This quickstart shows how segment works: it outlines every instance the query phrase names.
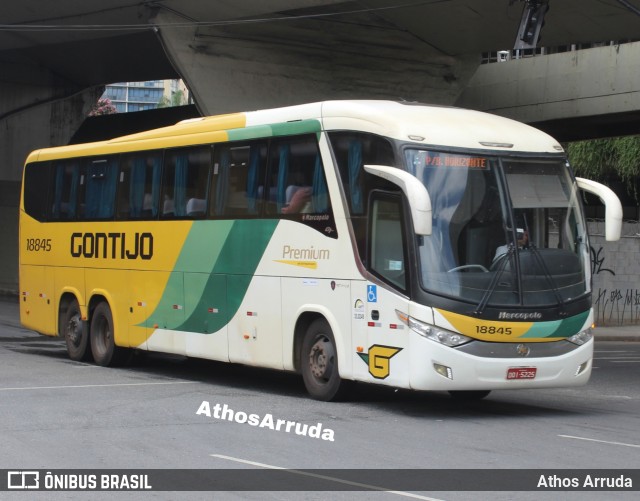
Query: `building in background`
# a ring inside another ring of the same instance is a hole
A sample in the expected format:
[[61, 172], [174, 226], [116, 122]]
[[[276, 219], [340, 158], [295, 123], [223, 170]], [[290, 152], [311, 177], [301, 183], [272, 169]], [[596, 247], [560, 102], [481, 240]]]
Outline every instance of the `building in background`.
[[109, 99], [116, 108], [117, 112], [122, 113], [148, 110], [160, 107], [175, 106], [189, 103], [188, 91], [183, 80], [173, 80], [155, 80], [140, 82], [127, 82], [110, 84], [106, 86], [105, 91], [101, 99]]

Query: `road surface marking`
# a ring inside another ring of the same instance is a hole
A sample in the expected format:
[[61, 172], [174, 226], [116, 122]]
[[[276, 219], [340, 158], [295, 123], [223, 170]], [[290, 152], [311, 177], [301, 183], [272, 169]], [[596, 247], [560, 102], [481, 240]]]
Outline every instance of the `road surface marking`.
[[195, 384], [195, 381], [170, 381], [166, 382], [133, 383], [131, 383], [96, 384], [80, 385], [48, 386], [26, 387], [18, 387], [0, 388], [0, 391], [10, 391], [33, 390], [69, 389], [74, 388], [91, 388], [110, 387], [133, 386], [171, 385], [180, 384]]
[[328, 476], [297, 470], [257, 462], [218, 454], [209, 454], [212, 457], [259, 467], [276, 470], [283, 470], [289, 473], [312, 477], [353, 486], [367, 488], [365, 489], [387, 492], [391, 494], [429, 501], [442, 501], [440, 499], [423, 496], [402, 491], [397, 491], [389, 490], [383, 487], [355, 482], [335, 477]]
[[628, 356], [616, 356], [598, 357], [594, 357], [594, 360], [640, 360], [640, 356], [636, 355], [632, 355]]
[[636, 448], [640, 448], [640, 444], [633, 444], [617, 442], [601, 440], [597, 439], [582, 437], [573, 436], [565, 435], [558, 435], [559, 437], [572, 439], [602, 443], [613, 445], [619, 445], [623, 446]]

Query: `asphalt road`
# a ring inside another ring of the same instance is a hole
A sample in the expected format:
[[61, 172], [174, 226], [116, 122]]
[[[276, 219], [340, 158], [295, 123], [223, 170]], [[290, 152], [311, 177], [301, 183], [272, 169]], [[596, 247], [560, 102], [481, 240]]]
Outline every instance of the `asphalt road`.
[[[483, 401], [460, 403], [441, 393], [422, 393], [358, 386], [351, 401], [327, 404], [307, 398], [300, 376], [213, 362], [155, 355], [137, 358], [130, 367], [111, 369], [69, 360], [62, 340], [40, 336], [19, 326], [14, 308], [5, 304], [0, 313], [0, 469], [23, 470], [56, 469], [275, 469], [441, 469], [459, 473], [462, 489], [468, 489], [467, 475], [459, 469], [542, 469], [563, 475], [565, 469], [612, 470], [637, 469], [640, 464], [640, 342], [597, 341], [592, 381], [585, 388], [494, 392]], [[331, 499], [383, 499], [404, 498], [460, 500], [481, 499], [636, 499], [639, 486], [634, 484], [635, 492], [596, 492], [528, 490], [504, 492], [447, 491], [395, 492], [268, 492], [180, 493], [160, 491], [141, 493], [91, 493], [92, 499]], [[87, 493], [0, 492], [0, 499], [86, 499]], [[297, 423], [307, 433], [296, 434], [294, 425], [287, 431], [287, 422]]]

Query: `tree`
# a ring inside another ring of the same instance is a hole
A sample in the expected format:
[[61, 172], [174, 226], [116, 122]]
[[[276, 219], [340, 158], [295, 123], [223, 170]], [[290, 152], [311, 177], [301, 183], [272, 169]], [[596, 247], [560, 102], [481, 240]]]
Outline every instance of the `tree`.
[[117, 109], [110, 99], [106, 98], [100, 98], [91, 110], [88, 115], [89, 116], [109, 115], [118, 113]]
[[165, 96], [162, 97], [158, 103], [158, 108], [163, 108], [177, 106], [181, 106], [187, 104], [185, 96], [183, 90], [179, 90], [174, 92], [173, 91], [170, 99]]
[[640, 136], [625, 136], [623, 137], [611, 138], [581, 141], [570, 143], [567, 148], [568, 156], [575, 173], [580, 176], [599, 181], [605, 181], [615, 176], [626, 184], [628, 192], [638, 199], [637, 181], [640, 174]]

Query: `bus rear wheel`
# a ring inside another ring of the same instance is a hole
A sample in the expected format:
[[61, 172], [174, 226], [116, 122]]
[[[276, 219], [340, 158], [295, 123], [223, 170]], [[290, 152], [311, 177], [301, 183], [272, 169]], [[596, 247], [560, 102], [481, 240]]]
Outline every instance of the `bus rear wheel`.
[[127, 349], [121, 348], [115, 346], [114, 338], [113, 317], [109, 306], [106, 302], [102, 302], [97, 305], [92, 314], [90, 332], [91, 351], [95, 361], [98, 365], [108, 367], [106, 366], [117, 365], [125, 361]]
[[89, 334], [86, 322], [82, 320], [80, 309], [77, 300], [74, 299], [68, 304], [61, 322], [61, 333], [64, 337], [66, 343], [68, 355], [72, 360], [79, 361], [84, 361], [89, 359], [91, 354], [89, 347]]
[[317, 319], [312, 322], [304, 336], [301, 355], [301, 370], [305, 386], [309, 394], [315, 399], [323, 401], [329, 401], [337, 399], [344, 393], [344, 384], [340, 377], [338, 369], [338, 360], [334, 337], [330, 327], [325, 319]]

